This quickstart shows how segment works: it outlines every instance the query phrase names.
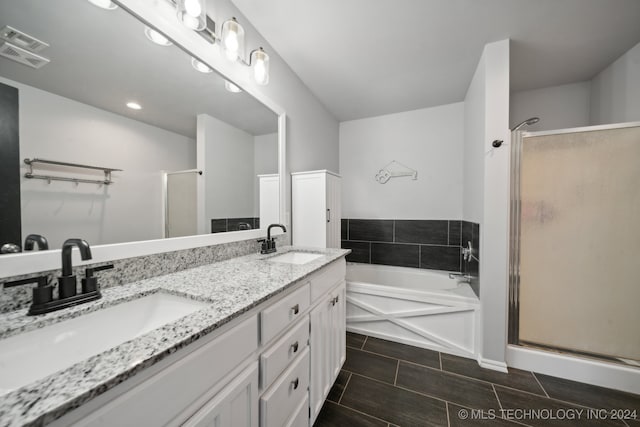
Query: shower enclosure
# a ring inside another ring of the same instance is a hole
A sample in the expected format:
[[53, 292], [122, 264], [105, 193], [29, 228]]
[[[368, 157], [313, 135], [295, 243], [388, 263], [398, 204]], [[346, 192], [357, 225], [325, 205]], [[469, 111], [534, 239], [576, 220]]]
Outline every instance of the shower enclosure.
[[640, 268], [640, 133], [640, 123], [623, 124], [541, 132], [515, 132], [512, 136], [511, 231], [509, 343], [589, 356], [640, 366]]

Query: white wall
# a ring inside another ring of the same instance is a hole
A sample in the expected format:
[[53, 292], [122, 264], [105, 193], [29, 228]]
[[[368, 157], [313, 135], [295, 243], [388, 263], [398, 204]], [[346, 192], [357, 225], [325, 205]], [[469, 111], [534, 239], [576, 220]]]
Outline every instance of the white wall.
[[539, 117], [540, 121], [533, 125], [527, 126], [522, 130], [537, 131], [589, 126], [590, 122], [590, 95], [591, 85], [590, 81], [575, 83], [532, 90], [511, 93], [510, 104], [510, 117], [509, 122], [510, 128], [531, 117]]
[[591, 80], [591, 100], [590, 121], [592, 125], [640, 121], [640, 42]]
[[481, 57], [465, 97], [464, 106], [464, 143], [463, 150], [464, 154], [463, 165], [463, 219], [477, 223], [482, 223], [483, 214], [484, 148], [486, 105], [485, 65], [486, 59], [484, 53]]
[[[483, 220], [480, 227], [481, 243], [480, 276], [481, 283], [480, 290], [483, 335], [482, 342], [482, 359], [490, 365], [505, 367], [507, 338], [509, 234], [510, 162], [509, 99], [509, 68], [510, 60], [509, 39], [485, 45], [485, 78], [486, 82], [485, 119], [485, 139], [483, 145], [485, 154], [484, 177], [484, 199]], [[505, 141], [502, 147], [492, 150], [492, 142], [495, 138]]]
[[[462, 173], [464, 110], [463, 102], [448, 105], [340, 123], [340, 173], [342, 177], [342, 216], [350, 218], [450, 219], [462, 218]], [[374, 179], [375, 175], [393, 159], [419, 172], [415, 181], [408, 177], [391, 178], [386, 184], [381, 184]]]
[[199, 187], [199, 197], [203, 197], [204, 203], [204, 218], [205, 232], [210, 232], [210, 219], [217, 218], [252, 217], [254, 213], [254, 188], [255, 184], [254, 151], [254, 137], [250, 134], [209, 115], [202, 114], [197, 116], [197, 147], [198, 169], [203, 170], [202, 188]]
[[[497, 369], [506, 369], [505, 358], [507, 331], [508, 261], [508, 223], [510, 142], [509, 119], [509, 39], [486, 45], [465, 98], [465, 148], [463, 201], [464, 211], [463, 219], [480, 223], [480, 293], [482, 320], [481, 365]], [[491, 144], [496, 139], [504, 141], [502, 147], [494, 149]]]
[[[110, 186], [39, 180], [22, 178], [21, 186], [23, 234], [35, 233], [45, 235], [52, 248], [59, 248], [64, 240], [71, 237], [83, 238], [93, 245], [162, 238], [162, 183], [161, 170], [178, 170], [194, 168], [196, 163], [195, 140], [180, 135], [0, 77], [2, 82], [18, 88], [20, 108], [20, 158], [38, 158], [124, 169], [113, 173], [114, 183]], [[102, 171], [91, 172], [85, 169], [53, 169], [47, 165], [35, 169], [37, 174], [104, 179]], [[22, 172], [28, 171], [25, 164]]]

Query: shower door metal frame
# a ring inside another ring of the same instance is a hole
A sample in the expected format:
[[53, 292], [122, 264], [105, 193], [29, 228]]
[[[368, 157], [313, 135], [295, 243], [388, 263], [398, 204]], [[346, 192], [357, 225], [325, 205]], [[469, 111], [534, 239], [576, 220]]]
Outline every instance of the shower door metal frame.
[[[519, 299], [520, 283], [520, 248], [521, 226], [520, 222], [521, 204], [520, 186], [522, 149], [524, 138], [531, 137], [568, 134], [636, 127], [640, 127], [640, 121], [593, 126], [533, 132], [517, 130], [512, 132], [511, 139], [510, 180], [510, 201], [509, 205], [510, 211], [509, 216], [510, 220], [509, 233], [509, 271], [508, 324], [508, 345], [520, 345], [519, 334], [519, 315], [520, 303]], [[577, 354], [580, 352], [544, 346], [548, 348]]]

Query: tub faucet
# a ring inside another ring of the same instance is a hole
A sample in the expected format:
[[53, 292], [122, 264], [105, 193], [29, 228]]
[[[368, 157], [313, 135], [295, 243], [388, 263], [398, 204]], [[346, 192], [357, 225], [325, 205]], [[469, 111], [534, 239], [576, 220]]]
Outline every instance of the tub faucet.
[[449, 273], [449, 278], [451, 279], [455, 279], [461, 282], [466, 283], [471, 283], [471, 281], [474, 277], [470, 275], [462, 273]]

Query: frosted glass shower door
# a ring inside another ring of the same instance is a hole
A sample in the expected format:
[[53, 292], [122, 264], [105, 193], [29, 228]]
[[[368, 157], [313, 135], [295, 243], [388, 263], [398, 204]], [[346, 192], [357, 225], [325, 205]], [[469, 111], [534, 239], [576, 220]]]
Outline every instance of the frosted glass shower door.
[[640, 361], [640, 126], [604, 130], [523, 137], [520, 172], [520, 275], [519, 298], [519, 341], [574, 351]]

